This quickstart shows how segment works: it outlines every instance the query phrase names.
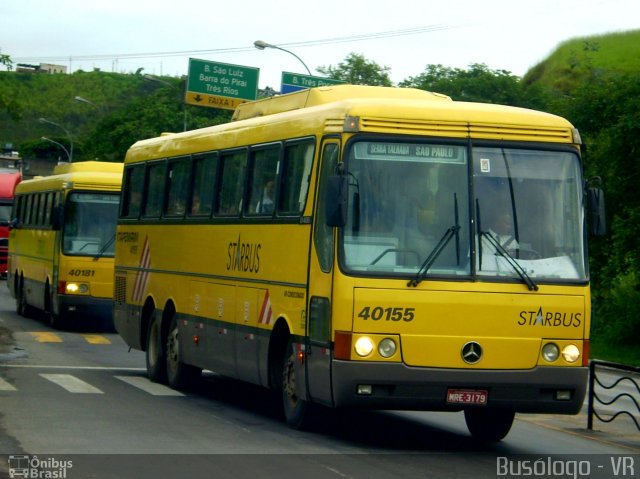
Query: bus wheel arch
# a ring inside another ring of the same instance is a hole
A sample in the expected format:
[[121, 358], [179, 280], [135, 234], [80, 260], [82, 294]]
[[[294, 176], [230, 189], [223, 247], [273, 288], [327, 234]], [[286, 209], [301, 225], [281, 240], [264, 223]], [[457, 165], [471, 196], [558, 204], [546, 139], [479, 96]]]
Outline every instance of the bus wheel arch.
[[269, 344], [269, 378], [270, 386], [281, 398], [284, 416], [287, 423], [292, 429], [305, 430], [313, 427], [313, 418], [312, 404], [296, 392], [300, 390], [299, 381], [304, 381], [304, 376], [299, 374], [300, 366], [297, 362], [297, 355], [294, 338], [287, 322], [284, 318], [278, 318], [272, 332]]
[[54, 307], [54, 292], [51, 287], [51, 283], [47, 277], [45, 284], [44, 301], [44, 311], [49, 323], [52, 328], [56, 329], [60, 329], [63, 327], [64, 319], [60, 311], [56, 312], [57, 308]]
[[20, 315], [24, 317], [29, 317], [31, 312], [31, 308], [27, 301], [27, 297], [25, 289], [25, 284], [24, 275], [20, 274], [18, 285], [16, 292], [16, 312]]
[[272, 330], [269, 342], [268, 353], [268, 374], [269, 388], [276, 391], [281, 391], [282, 387], [282, 368], [291, 334], [288, 324], [284, 318], [278, 318]]
[[143, 320], [146, 325], [144, 329], [146, 333], [145, 348], [145, 352], [147, 375], [150, 380], [159, 383], [166, 383], [166, 354], [164, 344], [162, 337], [162, 317], [158, 314], [152, 301], [147, 301], [143, 310]]
[[184, 362], [181, 353], [177, 312], [175, 305], [172, 301], [169, 301], [164, 308], [162, 316], [162, 337], [164, 341], [165, 349], [167, 380], [168, 384], [172, 389], [181, 390], [188, 389], [197, 379], [201, 375], [202, 369]]

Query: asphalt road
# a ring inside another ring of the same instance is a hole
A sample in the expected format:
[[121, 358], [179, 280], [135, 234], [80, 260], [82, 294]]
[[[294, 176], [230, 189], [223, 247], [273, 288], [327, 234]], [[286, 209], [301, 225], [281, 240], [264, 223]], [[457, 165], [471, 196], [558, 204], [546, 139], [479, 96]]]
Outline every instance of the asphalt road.
[[523, 475], [527, 467], [539, 459], [538, 467], [550, 471], [582, 466], [580, 477], [611, 477], [623, 471], [640, 474], [640, 443], [614, 441], [614, 434], [589, 434], [573, 417], [561, 422], [553, 417], [518, 416], [511, 433], [501, 443], [486, 445], [475, 443], [468, 434], [462, 414], [422, 412], [325, 412], [316, 431], [302, 432], [289, 429], [283, 421], [278, 402], [269, 391], [206, 372], [190, 392], [180, 393], [146, 380], [144, 353], [129, 350], [116, 333], [79, 328], [73, 331], [56, 331], [37, 319], [19, 318], [4, 283], [0, 283], [0, 477], [8, 476], [9, 468], [29, 461], [30, 468], [38, 467], [42, 477], [94, 478], [197, 477], [267, 478], [300, 475], [309, 478], [468, 477], [494, 477]]

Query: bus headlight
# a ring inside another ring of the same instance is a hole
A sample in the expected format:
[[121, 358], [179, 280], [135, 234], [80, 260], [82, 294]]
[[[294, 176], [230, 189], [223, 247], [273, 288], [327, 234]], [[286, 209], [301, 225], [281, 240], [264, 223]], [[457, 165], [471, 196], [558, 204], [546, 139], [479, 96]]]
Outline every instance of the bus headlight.
[[390, 338], [386, 338], [379, 342], [378, 351], [381, 356], [385, 358], [389, 358], [395, 354], [397, 348], [396, 344], [394, 340]]
[[366, 336], [364, 336], [359, 338], [356, 342], [354, 346], [355, 351], [359, 356], [364, 357], [368, 356], [373, 351], [374, 345], [372, 339]]
[[565, 346], [562, 351], [562, 355], [565, 361], [569, 363], [573, 363], [577, 361], [580, 356], [580, 352], [577, 346], [573, 344], [568, 344], [570, 345]]
[[89, 289], [89, 288], [88, 284], [84, 283], [68, 282], [65, 287], [65, 293], [70, 294], [84, 294], [88, 293]]
[[548, 343], [544, 345], [542, 351], [542, 355], [545, 360], [549, 362], [553, 362], [557, 360], [559, 355], [559, 350], [558, 346], [554, 343]]

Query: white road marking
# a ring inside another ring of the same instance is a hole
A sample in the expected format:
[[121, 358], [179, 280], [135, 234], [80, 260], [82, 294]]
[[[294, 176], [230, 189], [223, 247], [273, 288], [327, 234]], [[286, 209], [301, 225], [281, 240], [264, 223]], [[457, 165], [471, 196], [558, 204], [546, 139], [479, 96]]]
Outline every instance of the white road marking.
[[184, 396], [184, 394], [170, 388], [161, 384], [151, 382], [150, 380], [144, 377], [134, 376], [113, 376], [116, 378], [124, 382], [155, 396]]
[[73, 393], [90, 394], [103, 394], [103, 391], [71, 375], [65, 374], [40, 374], [40, 376], [60, 386], [68, 391]]
[[17, 389], [12, 385], [2, 378], [0, 376], [0, 391], [16, 391]]

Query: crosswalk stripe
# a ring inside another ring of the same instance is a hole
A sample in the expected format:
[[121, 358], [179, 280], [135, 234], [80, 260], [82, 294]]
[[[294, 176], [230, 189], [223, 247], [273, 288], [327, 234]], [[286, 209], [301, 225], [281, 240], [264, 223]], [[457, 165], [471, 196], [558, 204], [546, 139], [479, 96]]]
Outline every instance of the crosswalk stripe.
[[113, 376], [116, 378], [124, 382], [155, 396], [185, 396], [183, 394], [166, 386], [156, 383], [151, 382], [149, 379], [137, 376]]
[[103, 336], [94, 334], [83, 334], [81, 335], [85, 340], [85, 341], [91, 344], [111, 344], [111, 341], [107, 338]]
[[70, 392], [74, 393], [97, 394], [103, 394], [103, 391], [71, 375], [65, 374], [40, 374], [40, 376], [60, 386]]
[[0, 391], [16, 391], [17, 389], [12, 385], [2, 378], [0, 376]]
[[50, 343], [48, 342], [59, 343], [63, 341], [57, 334], [50, 332], [30, 332], [29, 334], [37, 341], [43, 343]]

